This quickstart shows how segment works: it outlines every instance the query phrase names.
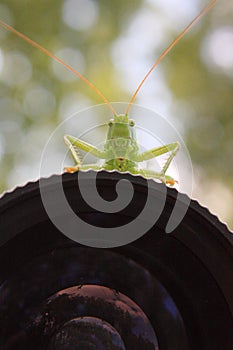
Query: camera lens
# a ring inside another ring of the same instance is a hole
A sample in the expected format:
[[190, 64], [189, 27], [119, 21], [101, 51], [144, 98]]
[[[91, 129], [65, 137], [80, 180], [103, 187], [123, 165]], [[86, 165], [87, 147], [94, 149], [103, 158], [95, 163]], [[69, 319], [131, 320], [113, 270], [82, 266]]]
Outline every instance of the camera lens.
[[[0, 199], [0, 277], [1, 281], [0, 304], [0, 349], [76, 349], [193, 350], [232, 350], [233, 346], [233, 247], [232, 233], [213, 215], [195, 201], [190, 201], [186, 214], [177, 227], [170, 233], [166, 233], [166, 226], [176, 204], [181, 208], [187, 201], [185, 195], [177, 196], [176, 189], [166, 188], [166, 199], [158, 220], [140, 237], [124, 245], [112, 248], [97, 248], [83, 245], [69, 238], [54, 225], [45, 209], [41, 198], [39, 182], [33, 182], [7, 193]], [[116, 197], [116, 185], [119, 180], [125, 179], [131, 182], [134, 192], [132, 200], [127, 206], [116, 213], [105, 213], [92, 208], [84, 202], [75, 174], [58, 175], [41, 181], [56, 209], [59, 203], [56, 199], [56, 183], [61, 180], [65, 196], [74, 213], [89, 225], [107, 228], [120, 227], [133, 221], [142, 211], [147, 199], [149, 185], [152, 190], [153, 203], [159, 202], [165, 185], [128, 174], [111, 173], [102, 171], [97, 176], [97, 190], [104, 200], [113, 201]], [[65, 226], [69, 227], [69, 218], [58, 211], [57, 215], [62, 218]], [[84, 177], [85, 186], [89, 186], [89, 176]]]

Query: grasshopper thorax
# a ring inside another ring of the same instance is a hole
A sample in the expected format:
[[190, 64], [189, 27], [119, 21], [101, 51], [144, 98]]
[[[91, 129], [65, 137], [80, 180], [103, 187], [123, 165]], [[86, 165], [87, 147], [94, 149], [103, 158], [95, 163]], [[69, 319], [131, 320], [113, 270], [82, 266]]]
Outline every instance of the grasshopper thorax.
[[131, 118], [130, 120], [127, 115], [114, 115], [114, 119], [111, 119], [108, 125], [108, 130], [107, 139], [105, 145], [105, 151], [107, 154], [107, 161], [106, 166], [110, 169], [116, 169], [120, 171], [126, 171], [135, 167], [136, 163], [135, 164], [134, 159], [138, 151], [138, 147], [134, 127], [134, 122]]

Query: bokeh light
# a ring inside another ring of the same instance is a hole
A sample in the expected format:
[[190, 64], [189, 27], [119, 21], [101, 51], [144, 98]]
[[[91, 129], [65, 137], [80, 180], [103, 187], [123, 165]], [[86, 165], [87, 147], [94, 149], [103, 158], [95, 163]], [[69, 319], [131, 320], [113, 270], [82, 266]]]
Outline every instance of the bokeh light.
[[30, 61], [25, 55], [18, 51], [11, 51], [13, 52], [9, 52], [4, 55], [4, 64], [2, 70], [1, 78], [7, 85], [14, 86], [20, 85], [25, 83], [29, 81], [32, 75], [32, 66]]
[[92, 27], [96, 22], [98, 18], [98, 6], [96, 2], [97, 1], [89, 0], [66, 0], [63, 4], [62, 15], [63, 21], [69, 26], [74, 29], [79, 31], [83, 31], [88, 29]]
[[2, 73], [2, 71], [4, 63], [3, 53], [1, 49], [0, 50], [0, 76]]
[[[66, 47], [54, 53], [66, 63], [70, 65], [80, 73], [83, 74], [83, 73], [85, 69], [85, 60], [82, 54], [79, 50], [71, 48]], [[63, 66], [54, 61], [52, 61], [52, 68], [53, 72], [57, 78], [63, 82], [66, 82], [77, 81], [77, 76], [70, 72], [67, 72], [67, 69]]]
[[55, 97], [52, 92], [43, 86], [37, 85], [33, 85], [35, 86], [30, 86], [25, 95], [23, 103], [25, 113], [36, 122], [36, 116], [41, 122], [41, 119], [45, 118], [49, 118], [49, 117], [53, 112], [55, 108], [56, 104]]
[[212, 32], [203, 40], [202, 51], [202, 56], [204, 61], [207, 66], [211, 66], [213, 68], [219, 68], [223, 70], [227, 74], [233, 78], [233, 26], [224, 26], [217, 29]]

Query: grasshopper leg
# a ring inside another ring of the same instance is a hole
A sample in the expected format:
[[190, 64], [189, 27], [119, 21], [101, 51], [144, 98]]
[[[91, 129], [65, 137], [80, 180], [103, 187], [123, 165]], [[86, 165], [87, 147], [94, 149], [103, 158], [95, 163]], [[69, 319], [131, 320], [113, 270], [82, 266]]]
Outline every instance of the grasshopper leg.
[[105, 152], [100, 150], [94, 146], [86, 142], [74, 137], [69, 135], [65, 135], [64, 138], [65, 142], [71, 151], [72, 155], [74, 156], [72, 152], [74, 149], [75, 153], [80, 149], [86, 152], [91, 154], [96, 157], [101, 159], [105, 159], [106, 155]]
[[166, 153], [170, 153], [169, 156], [161, 170], [161, 172], [155, 172], [150, 170], [144, 169], [146, 170], [139, 170], [138, 173], [146, 177], [151, 177], [159, 180], [171, 186], [175, 186], [174, 185], [177, 181], [172, 178], [171, 176], [165, 175], [168, 168], [179, 149], [179, 144], [178, 142], [174, 142], [167, 145], [151, 149], [151, 150], [142, 153], [138, 155], [137, 161], [142, 161], [147, 160], [158, 157], [159, 156]]
[[151, 149], [140, 154], [136, 157], [135, 161], [140, 162], [154, 158], [166, 153], [171, 152], [172, 157], [167, 167], [167, 169], [172, 159], [175, 155], [177, 152], [179, 148], [179, 144], [178, 142], [174, 142], [163, 146]]
[[137, 160], [138, 161], [142, 161], [151, 159], [166, 153], [170, 153], [170, 154], [163, 167], [162, 168], [160, 173], [157, 173], [153, 171], [147, 170], [140, 170], [139, 173], [144, 176], [149, 177], [155, 178], [160, 180], [166, 184], [173, 186], [177, 181], [175, 180], [171, 177], [165, 174], [172, 160], [175, 156], [179, 149], [179, 145], [178, 141], [167, 145], [152, 149], [144, 152], [138, 155]]
[[78, 150], [71, 141], [69, 137], [65, 136], [64, 135], [64, 139], [65, 143], [68, 147], [72, 157], [75, 163], [75, 165], [74, 166], [66, 167], [64, 169], [66, 172], [71, 173], [78, 171], [80, 168], [82, 161]]
[[165, 175], [161, 173], [146, 169], [139, 169], [134, 171], [135, 174], [139, 174], [147, 178], [153, 178], [161, 181], [165, 184], [167, 184], [171, 186], [174, 186], [177, 181], [170, 176], [166, 175]]
[[174, 148], [170, 150], [170, 154], [163, 167], [161, 171], [161, 175], [164, 175], [165, 177], [165, 174], [172, 160], [175, 156], [177, 153], [179, 149], [179, 143], [177, 142], [173, 144], [175, 146], [173, 146]]
[[81, 157], [79, 153], [79, 149], [81, 149], [87, 152], [88, 153], [90, 153], [98, 158], [103, 158], [105, 157], [105, 153], [99, 150], [94, 146], [85, 142], [74, 137], [69, 135], [65, 135], [64, 138], [65, 143], [68, 147], [75, 163], [75, 165], [70, 167], [66, 167], [63, 169], [67, 172], [72, 173], [78, 171], [79, 169], [83, 169], [83, 170], [87, 169], [92, 168], [92, 169], [96, 167], [96, 171], [100, 169], [100, 167], [95, 165], [88, 165], [86, 166], [82, 165], [82, 161]]

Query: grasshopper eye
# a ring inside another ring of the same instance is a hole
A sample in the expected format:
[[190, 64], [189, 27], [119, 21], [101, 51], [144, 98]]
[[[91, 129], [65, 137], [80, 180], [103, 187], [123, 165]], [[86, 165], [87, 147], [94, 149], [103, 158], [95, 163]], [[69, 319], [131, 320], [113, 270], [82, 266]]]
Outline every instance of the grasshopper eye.
[[107, 125], [112, 126], [114, 122], [114, 120], [113, 119], [110, 119], [109, 124]]
[[135, 125], [135, 124], [134, 120], [130, 119], [129, 122], [129, 124], [131, 127]]

